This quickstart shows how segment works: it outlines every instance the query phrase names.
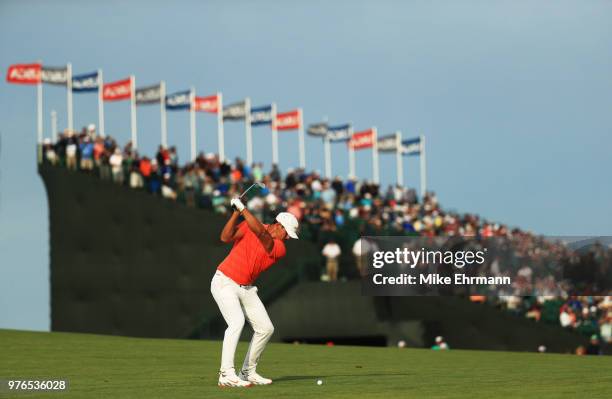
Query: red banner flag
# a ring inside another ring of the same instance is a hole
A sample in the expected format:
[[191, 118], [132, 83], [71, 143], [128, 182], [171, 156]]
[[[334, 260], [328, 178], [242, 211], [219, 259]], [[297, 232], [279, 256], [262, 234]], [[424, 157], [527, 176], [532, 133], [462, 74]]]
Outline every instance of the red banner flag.
[[291, 111], [277, 114], [275, 124], [276, 130], [295, 130], [301, 128], [300, 123], [301, 121], [299, 109]]
[[132, 89], [131, 80], [132, 79], [128, 78], [123, 80], [105, 84], [103, 86], [103, 101], [117, 101], [121, 100], [130, 99], [132, 94]]
[[201, 97], [195, 97], [194, 111], [201, 112], [217, 113], [219, 109], [219, 102], [218, 95], [211, 95], [213, 96]]
[[354, 133], [348, 143], [349, 148], [356, 150], [369, 148], [373, 147], [374, 139], [374, 131], [372, 128], [367, 130], [359, 132]]
[[21, 84], [37, 84], [41, 82], [41, 75], [42, 65], [39, 63], [34, 63], [32, 64], [16, 64], [9, 66], [6, 79], [8, 83]]

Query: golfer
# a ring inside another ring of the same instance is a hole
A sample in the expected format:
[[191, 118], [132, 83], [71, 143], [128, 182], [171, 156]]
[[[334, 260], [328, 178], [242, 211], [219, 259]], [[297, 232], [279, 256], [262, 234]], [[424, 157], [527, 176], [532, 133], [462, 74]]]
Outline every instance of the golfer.
[[[246, 209], [239, 198], [231, 199], [233, 213], [221, 232], [221, 241], [225, 243], [234, 242], [230, 252], [217, 269], [211, 283], [211, 292], [227, 325], [224, 336], [218, 385], [230, 387], [247, 387], [253, 385], [264, 385], [271, 384], [272, 380], [259, 375], [256, 370], [259, 359], [274, 330], [273, 326], [265, 308], [257, 294], [258, 289], [253, 284], [260, 273], [266, 270], [287, 253], [283, 241], [289, 237], [297, 239], [298, 220], [292, 214], [285, 212], [279, 213], [274, 224], [264, 225]], [[234, 363], [235, 352], [246, 317], [254, 331], [239, 377], [235, 372]], [[238, 225], [240, 214], [246, 220]]]

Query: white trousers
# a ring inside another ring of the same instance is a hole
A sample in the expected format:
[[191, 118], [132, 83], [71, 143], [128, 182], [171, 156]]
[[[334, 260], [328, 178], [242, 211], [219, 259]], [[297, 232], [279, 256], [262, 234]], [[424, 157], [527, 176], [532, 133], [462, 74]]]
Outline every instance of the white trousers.
[[265, 308], [258, 296], [256, 286], [241, 286], [217, 270], [211, 282], [211, 292], [228, 326], [225, 331], [223, 343], [221, 363], [221, 372], [234, 368], [234, 360], [236, 348], [246, 319], [251, 325], [254, 331], [242, 368], [250, 372], [255, 370], [260, 357], [274, 330], [273, 326]]

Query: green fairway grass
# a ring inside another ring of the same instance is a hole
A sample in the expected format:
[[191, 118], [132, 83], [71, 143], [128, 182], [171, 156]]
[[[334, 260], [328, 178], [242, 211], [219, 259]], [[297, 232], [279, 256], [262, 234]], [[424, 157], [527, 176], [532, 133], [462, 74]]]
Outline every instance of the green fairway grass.
[[[305, 397], [318, 398], [478, 398], [529, 398], [612, 398], [612, 357], [604, 356], [593, 357], [551, 354], [494, 352], [453, 350], [444, 352], [421, 349], [410, 349], [278, 344], [269, 344], [257, 370], [275, 381], [273, 385], [241, 389], [216, 387], [221, 343], [216, 341], [204, 341], [130, 338], [84, 334], [27, 332], [0, 330], [0, 379], [19, 378], [39, 379], [68, 378], [71, 386], [66, 393], [18, 393], [11, 397], [59, 398], [208, 398], [212, 397], [287, 398]], [[246, 349], [246, 343], [241, 343], [237, 355], [242, 356]], [[317, 379], [323, 379], [323, 386], [316, 385]], [[241, 358], [237, 358], [237, 365], [241, 364]]]

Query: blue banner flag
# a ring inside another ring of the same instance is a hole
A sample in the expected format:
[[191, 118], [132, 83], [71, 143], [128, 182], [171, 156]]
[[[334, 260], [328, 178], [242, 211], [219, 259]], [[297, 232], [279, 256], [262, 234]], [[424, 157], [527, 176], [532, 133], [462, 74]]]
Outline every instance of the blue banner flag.
[[259, 107], [251, 108], [251, 126], [267, 125], [271, 125], [272, 121], [272, 105], [268, 105]]
[[422, 148], [421, 143], [421, 139], [422, 138], [418, 137], [416, 138], [404, 140], [402, 142], [402, 154], [405, 155], [420, 155], [421, 153]]
[[171, 110], [189, 110], [191, 105], [191, 90], [179, 92], [171, 94], [166, 96], [166, 109]]
[[343, 124], [345, 125], [329, 126], [328, 125], [327, 132], [328, 137], [331, 142], [338, 142], [347, 141], [350, 139], [351, 129], [351, 124]]
[[94, 73], [89, 73], [76, 76], [72, 77], [72, 92], [93, 92], [98, 91], [98, 72], [92, 72]]

